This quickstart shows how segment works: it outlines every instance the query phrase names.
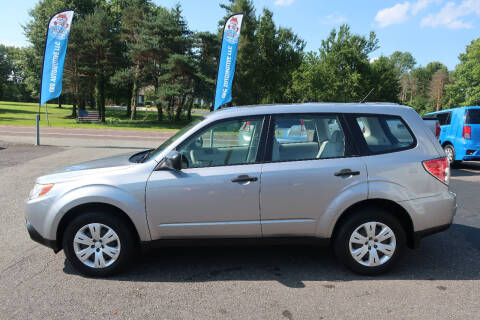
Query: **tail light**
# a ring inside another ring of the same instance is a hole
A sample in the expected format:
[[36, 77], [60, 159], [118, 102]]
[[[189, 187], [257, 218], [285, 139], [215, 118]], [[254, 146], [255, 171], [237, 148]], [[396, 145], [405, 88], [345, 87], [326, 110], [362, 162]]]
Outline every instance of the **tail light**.
[[250, 132], [250, 127], [251, 123], [250, 121], [246, 121], [248, 122], [244, 122], [246, 123], [242, 126], [241, 131]]
[[437, 120], [436, 125], [436, 133], [435, 135], [438, 140], [439, 137], [441, 132], [441, 128], [439, 123]]
[[471, 139], [471, 126], [464, 126], [463, 129], [463, 135], [462, 135], [464, 139]]
[[433, 176], [442, 182], [448, 184], [449, 180], [450, 170], [450, 166], [447, 157], [444, 157], [440, 158], [423, 161], [423, 165], [426, 171], [430, 173]]

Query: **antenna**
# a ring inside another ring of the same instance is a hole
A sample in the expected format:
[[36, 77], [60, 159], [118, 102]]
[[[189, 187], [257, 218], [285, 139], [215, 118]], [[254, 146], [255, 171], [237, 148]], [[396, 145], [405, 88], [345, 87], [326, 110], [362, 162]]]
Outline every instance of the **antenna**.
[[365, 103], [365, 101], [374, 90], [374, 88], [372, 88], [368, 93], [359, 103]]

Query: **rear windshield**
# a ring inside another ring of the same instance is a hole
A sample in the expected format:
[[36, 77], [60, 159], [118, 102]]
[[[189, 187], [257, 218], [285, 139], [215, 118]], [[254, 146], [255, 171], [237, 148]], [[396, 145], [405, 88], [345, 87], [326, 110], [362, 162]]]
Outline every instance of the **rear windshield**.
[[466, 117], [465, 122], [467, 124], [480, 124], [480, 109], [468, 109], [466, 113]]
[[400, 118], [395, 116], [379, 115], [364, 115], [356, 118], [356, 121], [362, 133], [368, 148], [372, 154], [376, 154], [392, 152], [413, 148], [416, 142], [414, 137], [404, 121]]

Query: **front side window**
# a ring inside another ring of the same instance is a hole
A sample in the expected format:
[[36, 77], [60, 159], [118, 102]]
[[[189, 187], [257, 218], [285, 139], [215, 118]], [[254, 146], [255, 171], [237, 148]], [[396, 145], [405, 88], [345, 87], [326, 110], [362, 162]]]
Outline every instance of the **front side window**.
[[246, 119], [230, 120], [226, 120], [218, 122], [195, 134], [179, 147], [177, 151], [182, 154], [184, 168], [193, 168], [244, 164], [255, 163], [256, 161], [260, 138], [263, 122], [263, 118]]
[[274, 126], [274, 133], [271, 158], [273, 162], [284, 161], [307, 160], [343, 157], [345, 154], [345, 138], [337, 116], [296, 115], [292, 116], [275, 116], [273, 124]]
[[369, 115], [356, 117], [356, 121], [362, 133], [367, 146], [371, 153], [383, 153], [403, 150], [414, 146], [415, 140], [411, 132], [401, 118], [387, 115]]

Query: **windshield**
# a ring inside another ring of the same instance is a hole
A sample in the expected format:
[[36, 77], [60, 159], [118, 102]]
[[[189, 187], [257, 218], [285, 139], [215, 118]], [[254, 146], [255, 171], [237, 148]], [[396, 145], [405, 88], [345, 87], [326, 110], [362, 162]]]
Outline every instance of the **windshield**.
[[467, 111], [466, 120], [466, 124], [480, 124], [480, 109], [468, 109]]
[[186, 126], [180, 130], [175, 134], [164, 142], [157, 148], [150, 151], [146, 156], [143, 161], [149, 160], [159, 154], [173, 143], [181, 136], [186, 132], [205, 119], [202, 117], [193, 121]]

